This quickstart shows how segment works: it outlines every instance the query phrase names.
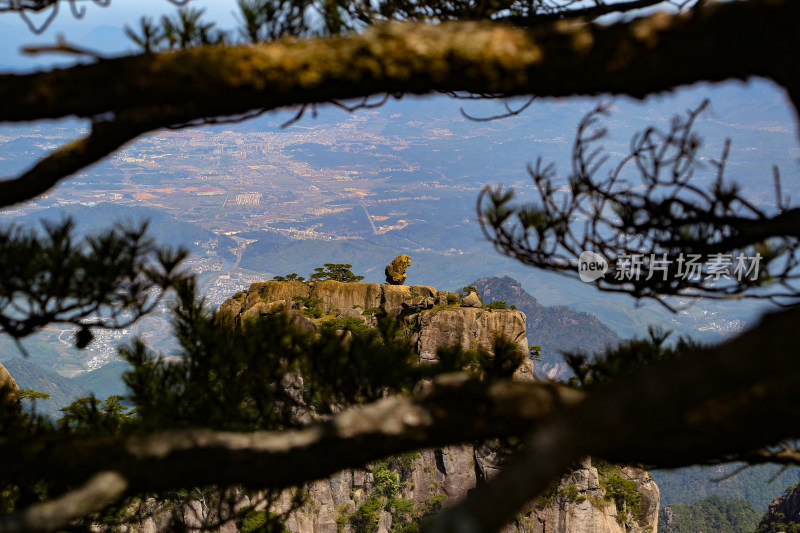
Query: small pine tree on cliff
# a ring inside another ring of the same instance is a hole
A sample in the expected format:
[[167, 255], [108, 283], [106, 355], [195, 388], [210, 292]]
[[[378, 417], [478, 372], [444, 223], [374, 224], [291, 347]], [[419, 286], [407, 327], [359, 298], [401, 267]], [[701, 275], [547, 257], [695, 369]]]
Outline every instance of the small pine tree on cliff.
[[318, 281], [331, 280], [343, 282], [355, 282], [363, 280], [365, 276], [356, 275], [351, 271], [352, 265], [350, 264], [339, 264], [327, 263], [322, 267], [317, 267], [310, 276], [310, 281]]

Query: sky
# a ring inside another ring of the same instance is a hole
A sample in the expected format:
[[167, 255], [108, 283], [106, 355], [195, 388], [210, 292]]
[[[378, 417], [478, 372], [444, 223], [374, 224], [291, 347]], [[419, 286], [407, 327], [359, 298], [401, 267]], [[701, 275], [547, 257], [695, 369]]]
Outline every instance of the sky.
[[[52, 54], [34, 58], [20, 53], [20, 48], [24, 46], [54, 44], [60, 34], [69, 42], [92, 48], [102, 54], [115, 55], [134, 48], [124, 35], [123, 28], [127, 25], [134, 26], [142, 16], [158, 17], [176, 12], [177, 7], [167, 0], [111, 0], [109, 7], [102, 7], [93, 0], [79, 0], [75, 3], [84, 8], [84, 16], [79, 19], [74, 17], [67, 2], [62, 2], [53, 22], [39, 35], [33, 33], [18, 13], [0, 13], [0, 71], [24, 71], [39, 67], [74, 62], [75, 58]], [[236, 26], [235, 12], [237, 3], [233, 0], [193, 0], [190, 5], [206, 10], [207, 18], [216, 22], [218, 27], [229, 28]], [[30, 15], [31, 22], [38, 27], [46, 21], [52, 10], [47, 10], [39, 15]]]

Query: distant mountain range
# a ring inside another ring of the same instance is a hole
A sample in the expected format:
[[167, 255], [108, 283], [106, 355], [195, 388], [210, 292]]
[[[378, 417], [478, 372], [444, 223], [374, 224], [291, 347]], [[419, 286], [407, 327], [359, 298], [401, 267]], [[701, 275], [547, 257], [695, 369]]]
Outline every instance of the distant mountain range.
[[128, 227], [136, 227], [147, 222], [148, 234], [156, 243], [175, 247], [182, 246], [191, 252], [200, 254], [204, 252], [203, 244], [212, 241], [217, 243], [216, 249], [221, 257], [229, 259], [234, 256], [229, 250], [237, 245], [229, 236], [214, 233], [201, 227], [200, 225], [178, 219], [168, 212], [146, 207], [121, 205], [112, 203], [102, 202], [95, 205], [77, 205], [55, 206], [42, 210], [38, 210], [24, 216], [14, 217], [13, 223], [38, 228], [41, 220], [58, 222], [71, 217], [76, 224], [76, 233], [81, 234], [90, 233], [100, 229], [104, 231], [110, 228], [110, 222], [114, 221]]

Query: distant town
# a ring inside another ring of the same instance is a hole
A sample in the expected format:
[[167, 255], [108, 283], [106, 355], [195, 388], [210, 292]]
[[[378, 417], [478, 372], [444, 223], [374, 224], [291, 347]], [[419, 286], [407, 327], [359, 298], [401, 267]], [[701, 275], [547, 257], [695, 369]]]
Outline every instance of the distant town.
[[[461, 117], [424, 121], [398, 113], [364, 110], [335, 121], [304, 120], [288, 129], [234, 125], [160, 131], [144, 137], [100, 163], [83, 171], [32, 203], [0, 213], [0, 221], [13, 221], [55, 208], [110, 205], [141, 208], [165, 213], [207, 232], [188, 243], [193, 251], [185, 266], [198, 275], [208, 306], [216, 307], [232, 294], [273, 273], [250, 270], [239, 265], [248, 250], [265, 232], [288, 239], [357, 240], [384, 235], [399, 235], [418, 251], [461, 255], [470, 244], [451, 239], [430, 240], [426, 229], [416, 236], [411, 230], [422, 224], [474, 227], [474, 200], [483, 184], [501, 182], [533, 197], [535, 189], [519, 160], [491, 157], [492, 144], [484, 137], [493, 127], [468, 124]], [[71, 331], [50, 328], [40, 337], [66, 354], [58, 372], [69, 374], [95, 369], [117, 357], [116, 345], [138, 334], [166, 353], [170, 351], [170, 328], [164, 310], [123, 331], [100, 331], [86, 352], [77, 353], [71, 346]], [[0, 131], [0, 169], [8, 175], [81, 133], [75, 126], [49, 127], [33, 125], [12, 132]], [[701, 332], [711, 331], [727, 336], [742, 329], [746, 324], [737, 318], [729, 319], [712, 310], [693, 308], [672, 318], [674, 323]], [[504, 141], [506, 153], [526, 151], [529, 143], [561, 150], [568, 142], [561, 127], [554, 123], [523, 142]], [[755, 195], [771, 202], [769, 194]]]

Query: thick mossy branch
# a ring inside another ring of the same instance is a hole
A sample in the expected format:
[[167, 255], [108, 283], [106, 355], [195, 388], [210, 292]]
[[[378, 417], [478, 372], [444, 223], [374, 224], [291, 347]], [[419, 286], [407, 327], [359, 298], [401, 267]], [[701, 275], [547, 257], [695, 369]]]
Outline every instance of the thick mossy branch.
[[31, 168], [16, 178], [0, 181], [0, 206], [8, 206], [29, 200], [46, 192], [64, 178], [106, 157], [142, 133], [152, 129], [154, 125], [151, 120], [139, 120], [132, 122], [119, 120], [112, 122], [102, 122], [94, 124], [89, 134], [56, 150], [39, 161]]
[[478, 94], [567, 96], [606, 93], [625, 94], [640, 98], [690, 83], [762, 76], [784, 85], [793, 99], [800, 99], [800, 71], [794, 68], [793, 50], [800, 44], [792, 22], [800, 17], [800, 4], [786, 0], [770, 2], [754, 0], [706, 5], [688, 14], [672, 15], [662, 12], [606, 27], [570, 19], [547, 23], [528, 29], [496, 22], [396, 23], [377, 26], [361, 34], [243, 46], [208, 45], [177, 52], [150, 53], [26, 75], [0, 75], [0, 123], [72, 116], [111, 118], [91, 135], [48, 156], [18, 179], [5, 182], [2, 205], [10, 205], [41, 194], [63, 178], [100, 159], [146, 131], [295, 105], [359, 98], [375, 94], [425, 94], [438, 91], [450, 93], [464, 91]]
[[0, 515], [0, 531], [7, 533], [42, 533], [57, 530], [62, 528], [71, 522], [102, 509], [121, 498], [127, 488], [127, 482], [119, 474], [112, 472], [101, 472], [91, 477], [83, 486], [68, 492], [62, 496], [51, 499], [45, 502], [35, 504], [21, 511]]
[[[393, 397], [345, 410], [330, 421], [301, 429], [244, 433], [187, 429], [116, 440], [94, 437], [66, 437], [61, 434], [19, 440], [6, 438], [0, 440], [0, 451], [5, 459], [1, 479], [12, 480], [20, 476], [38, 475], [47, 478], [83, 480], [91, 473], [107, 470], [118, 471], [128, 481], [131, 493], [213, 484], [230, 485], [239, 483], [255, 488], [282, 488], [325, 477], [344, 468], [360, 466], [385, 456], [425, 447], [462, 442], [497, 435], [519, 435], [563, 406], [582, 401], [585, 396], [583, 392], [559, 384], [532, 384], [504, 381], [486, 385], [464, 374], [451, 374], [438, 377], [431, 389], [415, 397]], [[477, 418], [476, 411], [486, 415]]]
[[698, 11], [681, 15], [658, 13], [629, 22], [606, 26], [560, 21], [529, 30], [492, 22], [452, 22], [436, 25], [404, 23], [381, 26], [350, 36], [234, 47], [205, 46], [174, 53], [146, 54], [33, 74], [0, 76], [0, 121], [19, 121], [75, 115], [87, 117], [158, 105], [175, 106], [176, 113], [165, 118], [171, 122], [244, 113], [250, 110], [360, 97], [377, 93], [427, 93], [435, 91], [467, 91], [482, 93], [554, 95], [617, 93], [640, 97], [693, 82], [764, 76], [796, 88], [798, 77], [792, 53], [799, 43], [793, 24], [800, 14], [800, 4], [786, 0], [772, 2], [752, 1], [706, 5]]

